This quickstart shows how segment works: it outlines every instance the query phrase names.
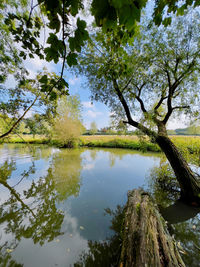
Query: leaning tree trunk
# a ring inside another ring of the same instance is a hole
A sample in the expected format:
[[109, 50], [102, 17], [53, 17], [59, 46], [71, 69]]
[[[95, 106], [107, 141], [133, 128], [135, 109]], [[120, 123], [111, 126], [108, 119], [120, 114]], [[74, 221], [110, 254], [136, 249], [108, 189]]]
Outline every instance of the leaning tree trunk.
[[120, 260], [119, 267], [186, 267], [180, 256], [175, 240], [171, 237], [169, 233], [164, 219], [163, 219], [149, 195], [141, 190], [133, 190], [128, 193], [128, 200], [127, 204], [125, 208], [125, 213], [123, 237], [122, 247]]
[[156, 139], [157, 144], [159, 145], [161, 149], [165, 154], [170, 164], [173, 169], [180, 186], [181, 192], [181, 198], [185, 201], [189, 203], [194, 202], [198, 202], [196, 203], [200, 204], [200, 184], [195, 175], [178, 149], [173, 143], [167, 136], [159, 135]]

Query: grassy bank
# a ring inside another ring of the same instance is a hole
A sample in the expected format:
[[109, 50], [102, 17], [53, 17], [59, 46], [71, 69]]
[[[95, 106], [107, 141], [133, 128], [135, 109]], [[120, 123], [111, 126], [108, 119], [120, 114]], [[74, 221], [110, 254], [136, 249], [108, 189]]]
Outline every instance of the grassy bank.
[[[142, 141], [136, 136], [82, 136], [81, 139], [81, 145], [91, 147], [103, 147], [124, 148], [134, 149], [136, 150], [151, 151], [156, 152], [161, 151], [158, 145], [151, 143], [148, 138], [147, 138]], [[200, 151], [200, 137], [198, 136], [170, 136], [170, 137], [175, 144], [180, 150], [184, 152], [195, 153], [199, 153]]]
[[12, 134], [14, 135], [9, 135], [9, 136], [1, 140], [1, 143], [22, 143], [39, 144], [45, 144], [49, 143], [49, 141], [45, 136], [39, 135], [34, 135], [36, 136], [30, 135], [25, 135], [19, 134], [21, 135]]
[[122, 148], [138, 150], [147, 151], [152, 151], [156, 152], [160, 151], [160, 149], [157, 145], [152, 143], [148, 141], [148, 139], [142, 141], [141, 142], [137, 136], [119, 136], [113, 135], [115, 136], [83, 136], [80, 138], [81, 142], [81, 146], [94, 147], [114, 148]]
[[[92, 136], [81, 136], [79, 144], [81, 146], [93, 147], [116, 148], [122, 148], [138, 150], [146, 151], [159, 152], [160, 148], [155, 144], [151, 143], [147, 137], [142, 141], [136, 136], [120, 136], [112, 135], [114, 136], [103, 135], [101, 136], [97, 135]], [[170, 136], [173, 142], [178, 146], [181, 151], [185, 152], [194, 153], [196, 154], [200, 152], [200, 136]], [[38, 135], [34, 136], [30, 135], [23, 135], [20, 137], [16, 135], [11, 135], [10, 137], [4, 140], [4, 142], [11, 143], [24, 143], [26, 142], [34, 144], [49, 144], [59, 146], [59, 144], [56, 140], [50, 141], [44, 136]]]

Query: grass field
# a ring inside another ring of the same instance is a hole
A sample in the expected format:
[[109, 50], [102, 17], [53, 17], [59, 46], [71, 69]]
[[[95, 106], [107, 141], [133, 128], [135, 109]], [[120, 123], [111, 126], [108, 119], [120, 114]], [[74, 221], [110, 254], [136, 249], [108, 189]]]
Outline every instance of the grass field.
[[121, 148], [125, 148], [138, 150], [147, 151], [153, 151], [157, 152], [161, 150], [160, 149], [156, 144], [152, 144], [147, 138], [141, 141], [139, 139], [137, 136], [119, 136], [113, 135], [107, 136], [109, 135], [104, 135], [100, 136], [97, 135], [93, 136], [83, 136], [79, 139], [81, 139], [81, 144], [82, 146], [95, 147], [102, 147]]
[[[157, 152], [161, 150], [157, 145], [150, 142], [148, 138], [145, 138], [141, 140], [136, 136], [126, 136], [120, 135], [122, 136], [110, 135], [95, 135], [91, 136], [80, 136], [80, 146], [94, 147], [123, 148], [139, 150], [146, 151], [152, 151]], [[170, 136], [173, 142], [184, 152], [188, 151], [190, 153], [200, 153], [200, 136]], [[4, 139], [4, 142], [11, 143], [25, 143], [25, 142], [38, 144], [49, 143], [55, 145], [57, 144], [55, 140], [50, 142], [45, 136], [38, 135], [34, 136], [30, 135], [20, 135], [20, 137], [16, 135], [12, 135], [8, 138]]]
[[[125, 148], [129, 148], [139, 150], [156, 151], [154, 152], [160, 151], [160, 149], [157, 145], [150, 142], [148, 138], [145, 138], [145, 139], [141, 141], [137, 136], [83, 136], [82, 135], [81, 140], [83, 146], [96, 147], [112, 147]], [[188, 152], [193, 153], [199, 153], [200, 151], [200, 137], [198, 136], [170, 136], [170, 137], [177, 147], [183, 151], [188, 150]]]

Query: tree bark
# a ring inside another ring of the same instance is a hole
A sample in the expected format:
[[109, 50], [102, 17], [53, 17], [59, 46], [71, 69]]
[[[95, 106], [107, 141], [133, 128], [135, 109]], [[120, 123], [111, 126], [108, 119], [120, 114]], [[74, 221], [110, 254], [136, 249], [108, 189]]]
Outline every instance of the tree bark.
[[166, 223], [158, 211], [155, 205], [152, 200], [148, 194], [141, 190], [133, 190], [128, 193], [128, 201], [125, 210], [125, 218], [124, 225], [123, 240], [120, 260], [119, 267], [165, 267], [185, 267], [185, 265], [181, 258], [174, 239], [170, 235], [167, 229]]
[[165, 154], [170, 164], [173, 169], [180, 186], [181, 192], [181, 199], [189, 203], [195, 202], [199, 204], [200, 204], [200, 183], [195, 175], [178, 149], [168, 137], [163, 135], [159, 135], [156, 139], [157, 144], [159, 145], [161, 149]]

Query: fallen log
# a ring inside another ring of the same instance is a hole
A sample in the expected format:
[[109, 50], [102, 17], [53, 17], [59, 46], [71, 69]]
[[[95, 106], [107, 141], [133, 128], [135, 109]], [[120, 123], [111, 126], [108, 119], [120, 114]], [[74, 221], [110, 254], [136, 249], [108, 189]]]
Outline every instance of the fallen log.
[[119, 267], [161, 267], [165, 266], [170, 267], [185, 266], [185, 265], [180, 255], [174, 239], [170, 235], [167, 229], [166, 222], [160, 214], [155, 204], [151, 198], [148, 194], [141, 190], [134, 190], [128, 192], [128, 201], [125, 210], [124, 229], [123, 236], [123, 240]]

